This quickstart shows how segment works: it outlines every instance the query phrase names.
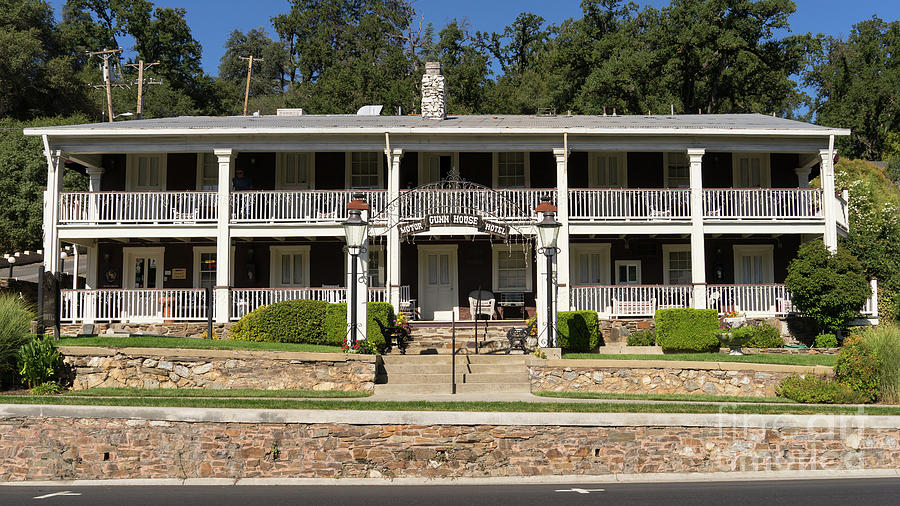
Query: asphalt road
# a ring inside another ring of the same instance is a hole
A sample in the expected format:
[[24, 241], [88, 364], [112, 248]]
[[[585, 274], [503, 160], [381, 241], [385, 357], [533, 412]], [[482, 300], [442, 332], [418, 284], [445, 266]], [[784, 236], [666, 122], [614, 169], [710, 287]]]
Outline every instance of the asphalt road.
[[596, 484], [510, 485], [361, 486], [357, 485], [305, 486], [106, 486], [72, 487], [0, 487], [0, 505], [23, 504], [74, 505], [125, 504], [131, 506], [147, 504], [226, 505], [312, 504], [319, 505], [407, 505], [424, 504], [430, 506], [512, 504], [516, 506], [570, 504], [711, 505], [719, 506], [752, 505], [887, 505], [900, 503], [900, 478], [881, 479], [829, 479], [787, 481]]

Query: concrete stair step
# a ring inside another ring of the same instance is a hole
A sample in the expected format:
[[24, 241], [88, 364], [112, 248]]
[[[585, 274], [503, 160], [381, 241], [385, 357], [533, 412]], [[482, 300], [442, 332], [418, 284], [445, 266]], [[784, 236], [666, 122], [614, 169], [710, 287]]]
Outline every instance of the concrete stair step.
[[[447, 394], [451, 394], [451, 386], [449, 381], [443, 384], [410, 385], [406, 384], [379, 384], [375, 385], [375, 394], [412, 395]], [[526, 383], [518, 384], [502, 384], [500, 385], [488, 383], [457, 383], [457, 393], [530, 393], [530, 384]]]
[[[506, 384], [529, 383], [528, 373], [519, 371], [521, 372], [501, 373], [483, 373], [457, 372], [456, 377], [458, 383], [483, 383]], [[387, 384], [404, 384], [413, 385], [436, 384], [448, 383], [450, 380], [450, 370], [445, 373], [415, 373], [389, 374]]]
[[[394, 377], [394, 375], [419, 374], [438, 374], [450, 376], [451, 368], [451, 364], [410, 364], [406, 365], [398, 365], [386, 366], [385, 369], [389, 377]], [[527, 370], [521, 365], [473, 364], [463, 364], [457, 363], [456, 372], [460, 373], [483, 374], [487, 373], [510, 374], [519, 373]]]
[[[437, 364], [444, 363], [450, 365], [452, 355], [398, 355], [390, 354], [382, 357], [383, 361], [385, 365], [400, 364]], [[465, 354], [456, 354], [457, 365], [461, 362], [483, 364], [524, 364], [525, 357], [521, 355], [517, 356], [498, 355], [490, 354], [483, 355]]]

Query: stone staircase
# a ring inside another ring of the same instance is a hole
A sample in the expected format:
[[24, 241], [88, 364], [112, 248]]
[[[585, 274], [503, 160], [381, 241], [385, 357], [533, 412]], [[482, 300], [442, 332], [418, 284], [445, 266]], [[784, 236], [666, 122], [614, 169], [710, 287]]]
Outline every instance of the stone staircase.
[[[507, 331], [511, 328], [525, 328], [525, 321], [489, 321], [486, 332], [484, 321], [479, 322], [477, 332], [472, 322], [464, 322], [456, 324], [456, 338], [457, 354], [476, 354], [476, 331], [477, 333], [477, 354], [505, 354], [508, 346]], [[449, 323], [412, 322], [411, 326], [411, 339], [406, 355], [450, 354], [452, 349], [452, 329]], [[522, 355], [522, 350], [512, 350], [511, 354]], [[391, 354], [399, 354], [399, 350], [395, 346]], [[535, 347], [529, 344], [529, 349]]]
[[[375, 384], [375, 394], [408, 395], [451, 394], [451, 367], [455, 358], [449, 354], [396, 355], [392, 354], [383, 357], [384, 374], [380, 375], [380, 380], [385, 383]], [[456, 366], [456, 393], [530, 393], [531, 387], [524, 355], [489, 355], [459, 354], [455, 356]]]

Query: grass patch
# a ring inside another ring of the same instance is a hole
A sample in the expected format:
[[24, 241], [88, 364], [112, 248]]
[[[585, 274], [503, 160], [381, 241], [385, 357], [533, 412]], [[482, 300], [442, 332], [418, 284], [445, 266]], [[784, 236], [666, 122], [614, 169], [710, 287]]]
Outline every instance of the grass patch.
[[451, 402], [407, 401], [370, 401], [243, 399], [177, 398], [97, 398], [62, 396], [0, 396], [0, 403], [22, 404], [87, 405], [170, 407], [223, 408], [278, 409], [381, 411], [452, 411], [475, 412], [572, 412], [595, 413], [713, 413], [736, 414], [837, 414], [900, 415], [900, 406], [868, 406], [863, 409], [851, 406], [788, 405], [708, 404], [651, 403], [543, 403], [521, 402]]
[[564, 359], [592, 359], [615, 360], [637, 360], [646, 361], [650, 360], [679, 361], [724, 362], [756, 363], [767, 364], [815, 366], [816, 365], [833, 366], [837, 360], [835, 355], [805, 355], [757, 354], [738, 356], [716, 353], [684, 353], [653, 355], [639, 354], [602, 354], [580, 353], [563, 354]]
[[240, 350], [252, 350], [275, 351], [341, 353], [341, 348], [336, 346], [296, 343], [257, 342], [228, 340], [214, 340], [174, 337], [131, 336], [132, 337], [86, 337], [61, 339], [54, 343], [58, 346], [90, 346], [116, 348], [136, 347], [151, 348], [209, 349]]
[[185, 389], [168, 389], [164, 388], [156, 389], [122, 388], [92, 388], [92, 389], [68, 391], [61, 395], [69, 397], [144, 397], [167, 398], [302, 398], [349, 398], [370, 397], [370, 393], [350, 391], [329, 390], [325, 391], [303, 390], [273, 390], [251, 389], [203, 389], [199, 388]]
[[731, 402], [773, 404], [790, 404], [794, 402], [789, 399], [778, 397], [727, 396], [700, 394], [641, 394], [619, 393], [577, 392], [565, 392], [543, 391], [534, 393], [534, 395], [545, 397], [581, 399], [639, 400], [666, 401], [716, 402]]

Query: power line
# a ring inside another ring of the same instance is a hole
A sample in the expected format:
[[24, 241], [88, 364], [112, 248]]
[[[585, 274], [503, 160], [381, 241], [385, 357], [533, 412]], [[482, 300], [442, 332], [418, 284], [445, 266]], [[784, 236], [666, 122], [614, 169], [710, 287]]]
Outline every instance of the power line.
[[[144, 60], [139, 60], [138, 63], [127, 63], [125, 66], [138, 68], [138, 78], [136, 82], [137, 86], [137, 102], [136, 109], [137, 119], [142, 119], [143, 97], [143, 87], [144, 81], [143, 74], [144, 70], [148, 69], [153, 66], [161, 64], [159, 62], [145, 63]], [[162, 81], [155, 81], [151, 78], [147, 83], [149, 85], [155, 85], [162, 84]]]
[[[104, 85], [91, 85], [95, 88], [104, 87], [106, 91], [108, 118], [109, 116], [109, 122], [113, 122], [114, 118], [112, 106], [111, 89], [112, 85], [110, 71], [109, 60], [113, 55], [117, 55], [123, 51], [120, 47], [115, 49], [105, 49], [101, 51], [86, 52], [89, 57], [96, 56], [100, 56], [103, 60], [103, 73]], [[122, 84], [118, 84], [115, 86], [123, 86]]]

